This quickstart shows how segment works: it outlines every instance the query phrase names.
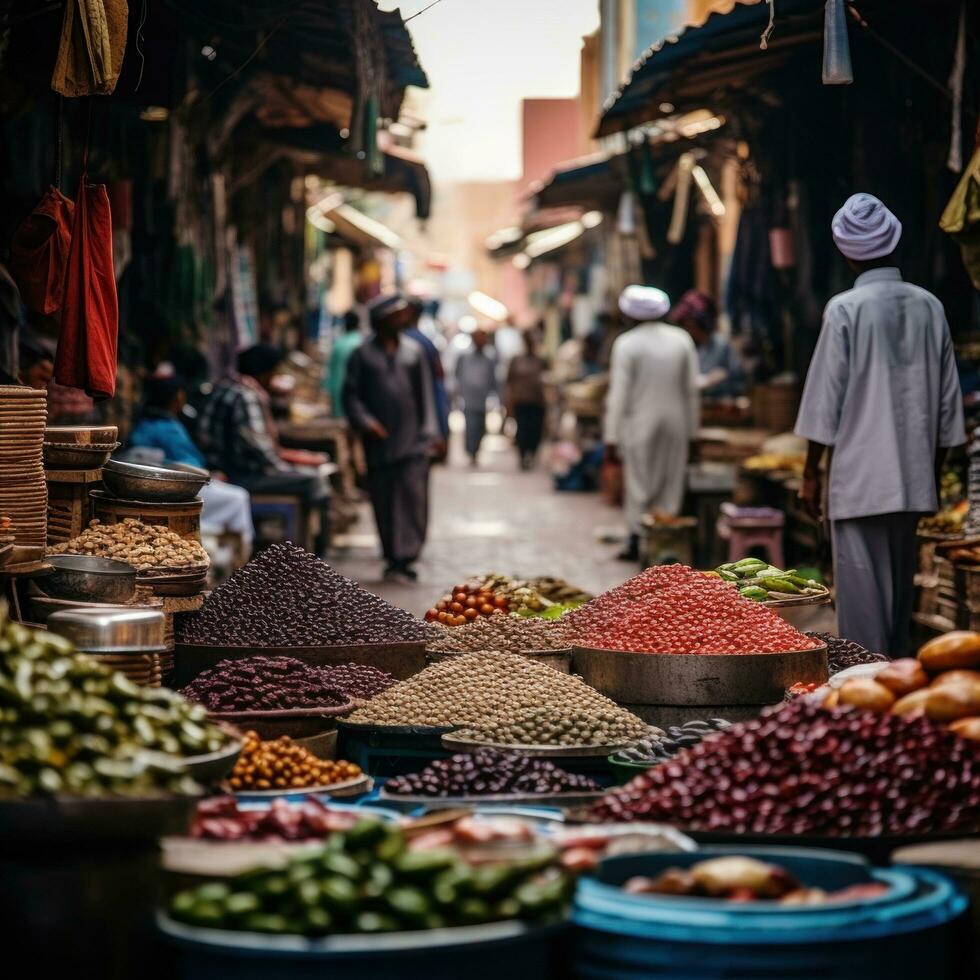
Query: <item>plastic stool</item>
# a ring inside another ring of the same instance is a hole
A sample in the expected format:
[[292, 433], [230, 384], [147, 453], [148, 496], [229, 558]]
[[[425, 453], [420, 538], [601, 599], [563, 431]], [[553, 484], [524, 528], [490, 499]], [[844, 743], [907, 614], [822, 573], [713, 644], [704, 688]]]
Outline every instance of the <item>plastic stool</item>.
[[785, 518], [783, 512], [770, 508], [740, 508], [731, 503], [724, 503], [716, 525], [717, 535], [728, 542], [728, 562], [734, 562], [747, 556], [752, 548], [761, 548], [765, 550], [767, 561], [778, 568], [784, 568], [783, 537]]

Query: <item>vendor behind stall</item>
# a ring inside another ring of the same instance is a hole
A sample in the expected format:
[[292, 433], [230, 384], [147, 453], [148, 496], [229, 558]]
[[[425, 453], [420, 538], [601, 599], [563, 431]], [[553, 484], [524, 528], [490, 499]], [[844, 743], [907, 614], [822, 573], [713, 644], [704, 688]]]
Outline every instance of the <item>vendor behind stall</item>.
[[[130, 449], [145, 451], [142, 458], [155, 463], [176, 463], [204, 468], [207, 462], [180, 420], [180, 414], [187, 398], [187, 383], [178, 375], [173, 374], [162, 377], [151, 377], [145, 385], [142, 411], [132, 431], [129, 442]], [[254, 536], [249, 494], [246, 490], [225, 481], [222, 472], [212, 472], [212, 480], [202, 488], [203, 507], [201, 517], [202, 530], [216, 535], [228, 532], [240, 535], [246, 555], [250, 551]]]
[[713, 299], [699, 290], [691, 289], [686, 292], [672, 309], [668, 317], [669, 321], [684, 328], [691, 336], [697, 348], [699, 367], [699, 387], [703, 396], [709, 398], [735, 397], [745, 392], [745, 374], [739, 355], [728, 337], [717, 330], [717, 308]]
[[916, 557], [916, 530], [920, 515], [937, 510], [939, 474], [947, 449], [965, 442], [963, 406], [950, 334], [941, 302], [926, 290], [903, 281], [895, 259], [903, 225], [879, 199], [863, 192], [849, 198], [831, 222], [834, 241], [856, 276], [854, 288], [832, 298], [826, 307], [820, 336], [810, 365], [795, 432], [810, 441], [800, 498], [814, 516], [821, 516], [821, 460], [831, 447], [828, 514], [832, 529], [839, 634], [871, 650], [897, 657], [905, 656], [909, 642]]

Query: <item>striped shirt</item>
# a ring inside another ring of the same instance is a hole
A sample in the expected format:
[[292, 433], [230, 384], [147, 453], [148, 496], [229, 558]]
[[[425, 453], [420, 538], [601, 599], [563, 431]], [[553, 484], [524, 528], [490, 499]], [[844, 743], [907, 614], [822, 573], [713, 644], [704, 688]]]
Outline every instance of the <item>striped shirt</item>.
[[199, 437], [210, 467], [225, 472], [232, 482], [258, 475], [269, 475], [280, 472], [293, 472], [293, 468], [280, 457], [278, 450], [278, 440], [267, 404], [267, 396], [257, 383], [246, 377], [225, 380], [215, 390], [205, 406], [200, 425]]

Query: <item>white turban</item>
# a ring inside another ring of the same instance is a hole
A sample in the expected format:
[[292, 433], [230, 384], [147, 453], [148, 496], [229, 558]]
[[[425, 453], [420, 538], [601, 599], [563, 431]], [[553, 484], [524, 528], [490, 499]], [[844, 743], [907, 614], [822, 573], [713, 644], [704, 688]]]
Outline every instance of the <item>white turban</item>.
[[894, 214], [875, 196], [865, 193], [859, 193], [851, 196], [833, 218], [832, 229], [834, 241], [843, 255], [855, 261], [867, 261], [888, 255], [896, 249], [902, 234], [902, 224]]
[[671, 306], [669, 296], [658, 288], [636, 285], [630, 285], [625, 288], [621, 294], [618, 302], [619, 308], [624, 315], [640, 322], [659, 320], [667, 314]]

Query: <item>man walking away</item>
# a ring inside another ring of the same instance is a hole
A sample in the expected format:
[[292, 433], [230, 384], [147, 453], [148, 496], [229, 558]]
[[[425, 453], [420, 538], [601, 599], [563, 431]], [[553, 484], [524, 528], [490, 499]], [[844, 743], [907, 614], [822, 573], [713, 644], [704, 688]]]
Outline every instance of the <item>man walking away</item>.
[[370, 307], [373, 335], [354, 351], [349, 359], [343, 393], [344, 409], [352, 427], [363, 437], [368, 471], [368, 487], [386, 563], [385, 576], [386, 581], [415, 580], [418, 574], [413, 567], [425, 541], [428, 513], [428, 480], [431, 453], [438, 445], [438, 425], [434, 408], [432, 379], [425, 352], [419, 344], [402, 333], [415, 319], [409, 303], [399, 294], [377, 298]]
[[869, 649], [896, 657], [904, 656], [908, 646], [916, 559], [916, 529], [920, 515], [937, 510], [939, 474], [947, 449], [965, 442], [963, 410], [952, 342], [941, 302], [926, 290], [904, 282], [894, 259], [903, 227], [893, 213], [874, 196], [862, 192], [850, 197], [831, 222], [834, 241], [857, 276], [854, 288], [831, 299], [826, 307], [820, 336], [809, 370], [795, 432], [810, 441], [800, 498], [814, 517], [820, 518], [821, 494], [820, 463], [827, 449], [831, 451], [827, 517], [831, 521], [839, 634]]
[[537, 354], [537, 338], [533, 330], [529, 329], [523, 333], [524, 352], [513, 357], [508, 368], [506, 391], [506, 402], [508, 414], [514, 418], [516, 423], [516, 442], [521, 470], [531, 469], [543, 436], [546, 408], [544, 378], [548, 363]]
[[480, 446], [486, 431], [486, 419], [487, 399], [497, 390], [496, 363], [487, 349], [489, 334], [479, 327], [472, 333], [472, 347], [461, 355], [457, 361], [455, 375], [458, 395], [462, 401], [465, 421], [465, 449], [473, 466], [477, 465]]
[[612, 347], [610, 384], [604, 423], [604, 439], [608, 458], [623, 461], [629, 539], [619, 559], [634, 562], [639, 559], [639, 536], [643, 515], [652, 510], [678, 515], [683, 502], [690, 442], [698, 425], [700, 407], [698, 386], [699, 368], [695, 343], [684, 329], [660, 322], [670, 309], [670, 300], [662, 290], [631, 284], [620, 295], [619, 307], [628, 325], [633, 327], [618, 337]]

